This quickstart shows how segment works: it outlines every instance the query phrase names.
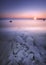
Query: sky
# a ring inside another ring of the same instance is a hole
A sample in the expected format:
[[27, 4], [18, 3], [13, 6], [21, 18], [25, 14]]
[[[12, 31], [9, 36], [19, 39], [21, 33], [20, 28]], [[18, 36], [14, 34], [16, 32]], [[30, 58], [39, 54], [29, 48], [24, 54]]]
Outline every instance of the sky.
[[29, 18], [33, 17], [46, 18], [46, 0], [0, 0], [0, 18], [9, 18], [7, 17], [12, 18]]

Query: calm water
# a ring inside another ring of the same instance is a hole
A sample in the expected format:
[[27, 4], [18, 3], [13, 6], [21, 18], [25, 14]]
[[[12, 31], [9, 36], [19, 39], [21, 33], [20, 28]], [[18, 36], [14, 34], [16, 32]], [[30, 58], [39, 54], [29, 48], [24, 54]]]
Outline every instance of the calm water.
[[34, 65], [38, 65], [36, 64], [41, 65], [46, 65], [46, 59], [45, 61], [46, 57], [46, 21], [38, 20], [12, 20], [12, 23], [8, 22], [11, 20], [0, 20], [0, 31], [1, 29], [0, 33], [1, 31], [0, 36], [0, 56], [1, 64], [0, 65], [7, 65], [11, 64], [9, 65], [14, 64], [16, 65], [16, 63], [17, 61], [17, 64], [18, 65], [18, 63], [21, 63], [22, 61], [22, 64], [20, 65], [24, 64], [25, 65], [25, 64], [29, 65], [29, 63], [32, 65], [33, 64]]
[[11, 24], [9, 21], [11, 20], [7, 19], [5, 20], [0, 20], [0, 30], [42, 30], [46, 31], [46, 21], [40, 20], [25, 20], [23, 19], [24, 20], [20, 19], [14, 19], [13, 21], [13, 18]]

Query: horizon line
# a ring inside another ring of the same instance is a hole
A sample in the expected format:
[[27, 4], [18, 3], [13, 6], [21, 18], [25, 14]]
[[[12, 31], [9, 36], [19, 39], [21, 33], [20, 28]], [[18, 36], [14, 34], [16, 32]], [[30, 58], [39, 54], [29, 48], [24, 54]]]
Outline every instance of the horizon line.
[[[28, 18], [15, 18], [11, 17], [13, 18], [9, 17], [5, 17], [7, 18], [0, 17], [0, 19], [29, 19], [34, 20], [34, 17]], [[46, 18], [42, 18], [36, 17], [36, 20], [46, 20]]]

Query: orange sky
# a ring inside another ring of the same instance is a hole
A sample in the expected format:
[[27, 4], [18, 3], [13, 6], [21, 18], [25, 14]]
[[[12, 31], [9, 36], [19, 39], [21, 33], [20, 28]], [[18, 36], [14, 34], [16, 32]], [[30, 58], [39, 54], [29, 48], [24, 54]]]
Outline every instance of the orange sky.
[[8, 18], [6, 17], [13, 18], [28, 18], [35, 17], [38, 18], [36, 17], [41, 18], [46, 18], [46, 12], [20, 12], [14, 13], [16, 12], [12, 13], [13, 12], [9, 13], [2, 13], [0, 14], [0, 18]]

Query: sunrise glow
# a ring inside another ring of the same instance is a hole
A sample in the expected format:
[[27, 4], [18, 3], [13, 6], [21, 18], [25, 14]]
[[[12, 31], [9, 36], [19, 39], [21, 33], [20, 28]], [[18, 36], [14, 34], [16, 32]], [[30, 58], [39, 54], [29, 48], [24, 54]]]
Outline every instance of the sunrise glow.
[[35, 20], [38, 18], [34, 17], [34, 21]]

